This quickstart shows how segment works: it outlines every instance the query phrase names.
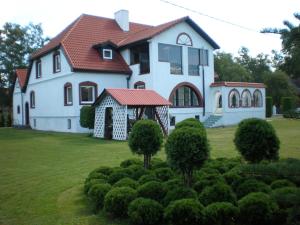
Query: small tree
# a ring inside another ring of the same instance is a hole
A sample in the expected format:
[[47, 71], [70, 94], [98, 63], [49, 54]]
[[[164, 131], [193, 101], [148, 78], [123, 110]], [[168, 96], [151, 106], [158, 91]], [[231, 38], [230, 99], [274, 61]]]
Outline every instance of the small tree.
[[268, 118], [272, 116], [273, 112], [272, 113], [273, 102], [272, 97], [266, 97], [266, 117], [268, 117]]
[[293, 98], [291, 97], [282, 97], [281, 100], [281, 105], [282, 113], [284, 113], [293, 109]]
[[184, 178], [184, 182], [187, 186], [191, 186], [192, 182], [193, 172], [195, 168], [200, 168], [209, 155], [209, 147], [207, 138], [205, 133], [200, 129], [188, 127], [182, 127], [182, 128], [174, 130], [170, 135], [166, 143], [165, 149], [167, 155], [167, 159], [170, 165], [174, 168], [179, 169], [182, 173]]
[[95, 108], [91, 106], [83, 106], [80, 111], [80, 125], [85, 128], [93, 129], [94, 128], [95, 112]]
[[279, 152], [280, 142], [278, 138], [274, 129], [271, 124], [264, 120], [255, 118], [247, 119], [240, 122], [236, 131], [234, 141], [236, 147], [241, 154], [245, 159], [245, 160], [249, 161], [253, 163], [259, 162], [262, 160], [277, 160], [279, 157]]
[[144, 155], [144, 166], [147, 170], [148, 169], [150, 164], [151, 156], [155, 155], [160, 149], [163, 141], [163, 136], [161, 130], [159, 126], [155, 121], [149, 120], [141, 120], [135, 123], [129, 136], [128, 143], [130, 148], [132, 152], [140, 155]]

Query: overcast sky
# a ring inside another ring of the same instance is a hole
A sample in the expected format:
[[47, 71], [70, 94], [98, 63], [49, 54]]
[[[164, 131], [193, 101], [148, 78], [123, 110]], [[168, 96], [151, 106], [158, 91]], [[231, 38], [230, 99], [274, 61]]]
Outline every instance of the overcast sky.
[[201, 13], [237, 24], [251, 29], [251, 31], [227, 24], [198, 14], [184, 9], [167, 4], [160, 0], [52, 0], [48, 1], [38, 0], [1, 0], [0, 26], [7, 22], [13, 22], [25, 25], [30, 22], [42, 24], [45, 35], [53, 37], [79, 16], [83, 13], [113, 18], [114, 13], [120, 9], [125, 9], [129, 10], [130, 21], [135, 22], [156, 25], [184, 16], [189, 16], [217, 42], [220, 46], [221, 50], [235, 54], [241, 46], [249, 47], [251, 55], [255, 55], [262, 52], [270, 55], [271, 49], [281, 50], [281, 41], [277, 35], [258, 33], [262, 28], [269, 27], [283, 27], [282, 20], [288, 20], [297, 23], [292, 14], [300, 10], [300, 0], [197, 0], [168, 0], [171, 2], [200, 12]]

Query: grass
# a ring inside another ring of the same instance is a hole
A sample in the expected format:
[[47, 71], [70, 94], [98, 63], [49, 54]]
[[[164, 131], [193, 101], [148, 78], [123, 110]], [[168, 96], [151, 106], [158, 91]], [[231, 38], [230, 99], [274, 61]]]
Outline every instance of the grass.
[[[68, 224], [77, 225], [86, 225], [90, 224], [99, 225], [122, 225], [119, 220], [108, 220], [103, 214], [93, 215], [87, 208], [85, 199], [82, 193], [82, 184], [84, 179], [91, 170], [101, 165], [116, 166], [124, 159], [133, 157], [128, 147], [127, 142], [109, 141], [90, 138], [85, 135], [43, 132], [5, 128], [0, 130], [0, 225], [64, 225]], [[281, 141], [280, 156], [284, 158], [291, 157], [300, 158], [300, 121], [281, 119], [270, 121], [275, 128]], [[232, 141], [236, 127], [208, 129], [208, 137], [212, 146], [211, 157], [234, 157], [238, 155]], [[165, 154], [161, 151], [158, 157], [164, 158]]]

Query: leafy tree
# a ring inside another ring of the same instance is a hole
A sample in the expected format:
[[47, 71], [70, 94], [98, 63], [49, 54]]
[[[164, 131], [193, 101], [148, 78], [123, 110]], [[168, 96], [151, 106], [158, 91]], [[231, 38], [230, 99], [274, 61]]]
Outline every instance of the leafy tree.
[[95, 108], [91, 106], [83, 106], [80, 110], [80, 125], [85, 128], [93, 129], [94, 128], [95, 114]]

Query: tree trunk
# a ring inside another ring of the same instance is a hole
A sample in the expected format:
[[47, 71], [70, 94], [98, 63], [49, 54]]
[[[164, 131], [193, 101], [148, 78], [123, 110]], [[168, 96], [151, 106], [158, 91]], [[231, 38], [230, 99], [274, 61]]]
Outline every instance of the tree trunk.
[[149, 169], [151, 157], [151, 155], [148, 155], [144, 154], [144, 167], [145, 169]]

